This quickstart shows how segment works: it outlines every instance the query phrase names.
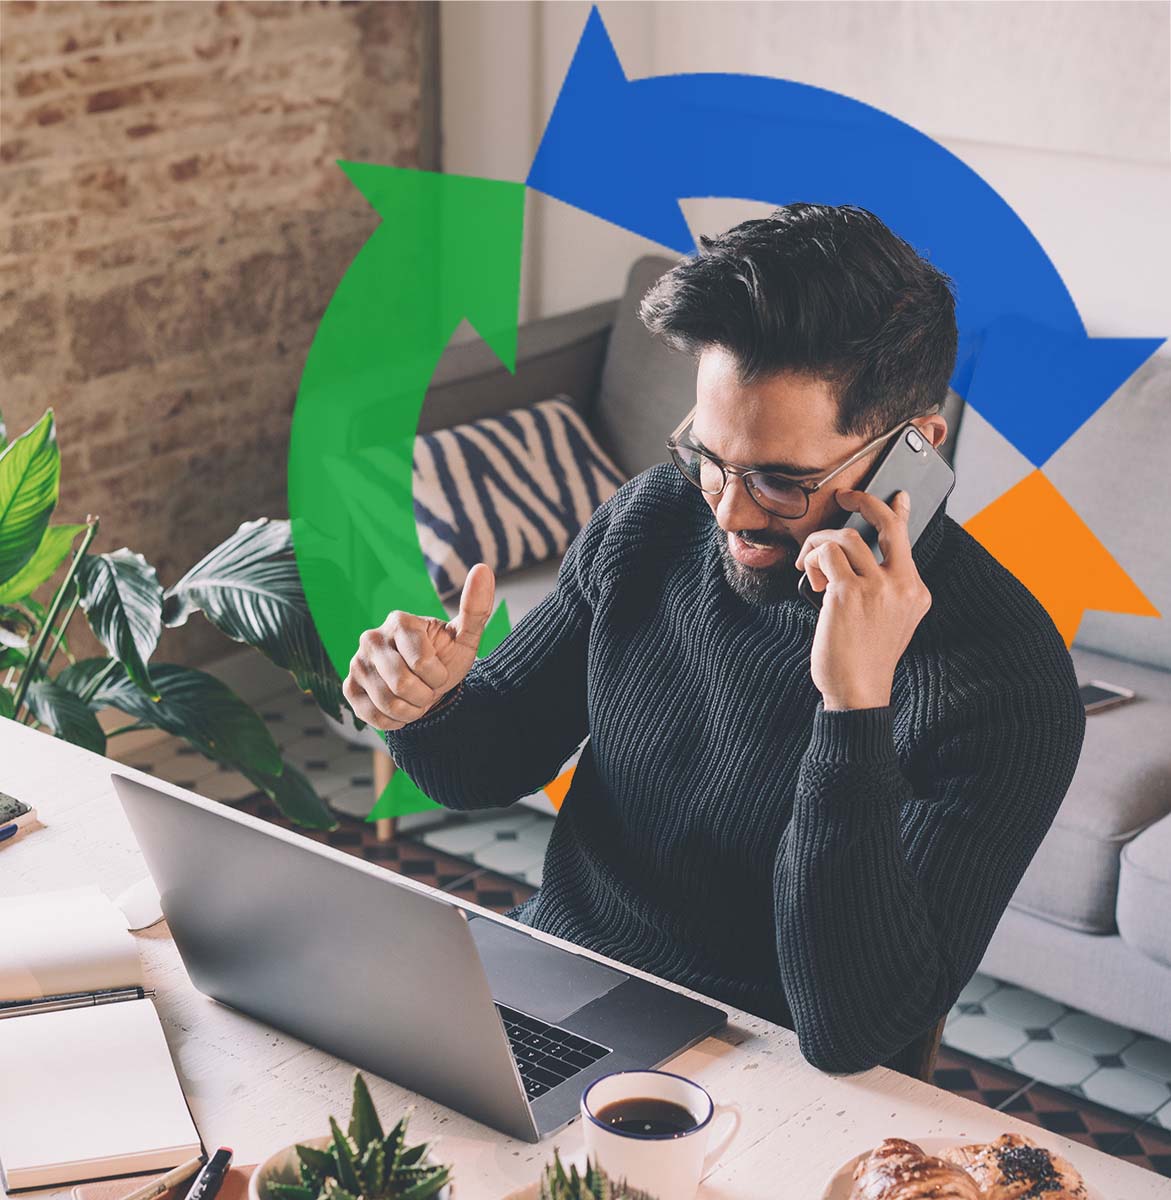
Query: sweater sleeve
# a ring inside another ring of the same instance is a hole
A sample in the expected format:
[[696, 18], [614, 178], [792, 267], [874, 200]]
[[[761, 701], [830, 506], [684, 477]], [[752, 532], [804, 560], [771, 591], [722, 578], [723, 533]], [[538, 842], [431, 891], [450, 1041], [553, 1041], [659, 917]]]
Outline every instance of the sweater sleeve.
[[1069, 654], [1067, 668], [971, 695], [936, 731], [913, 769], [915, 785], [901, 769], [894, 739], [892, 707], [828, 711], [818, 702], [812, 735], [799, 772], [793, 816], [778, 852], [774, 882], [779, 965], [804, 1058], [825, 1071], [856, 1072], [887, 1061], [945, 1015], [978, 966], [1013, 892], [1058, 811], [1080, 756], [1086, 720]]
[[587, 653], [592, 611], [596, 598], [594, 561], [613, 506], [609, 500], [598, 507], [564, 552], [555, 587], [522, 617], [490, 655], [477, 659], [460, 685], [425, 716], [397, 730], [383, 733], [393, 758], [429, 798], [450, 809], [465, 810], [506, 806], [546, 785], [588, 734], [586, 679]]

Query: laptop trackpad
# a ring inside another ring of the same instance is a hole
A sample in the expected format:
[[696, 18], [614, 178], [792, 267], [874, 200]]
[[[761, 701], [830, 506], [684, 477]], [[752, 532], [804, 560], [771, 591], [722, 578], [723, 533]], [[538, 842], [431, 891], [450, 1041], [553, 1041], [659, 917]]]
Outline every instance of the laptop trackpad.
[[469, 916], [468, 925], [482, 960], [495, 1001], [530, 1014], [551, 1024], [558, 1024], [579, 1008], [605, 994], [627, 980], [629, 976], [592, 960], [547, 944], [536, 938], [513, 930], [483, 917]]

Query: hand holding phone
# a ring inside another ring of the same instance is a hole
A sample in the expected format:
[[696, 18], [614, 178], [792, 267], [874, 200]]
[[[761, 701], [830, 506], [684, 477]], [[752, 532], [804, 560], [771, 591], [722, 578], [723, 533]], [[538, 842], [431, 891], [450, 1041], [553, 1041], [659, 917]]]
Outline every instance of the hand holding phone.
[[[898, 491], [906, 491], [911, 501], [908, 523], [908, 537], [912, 547], [955, 486], [955, 475], [950, 465], [911, 422], [891, 441], [879, 459], [862, 490], [889, 505]], [[834, 528], [856, 528], [880, 565], [883, 561], [877, 530], [860, 512], [847, 512]], [[803, 573], [798, 586], [799, 593], [812, 605], [821, 608], [823, 594], [812, 587], [807, 573]]]

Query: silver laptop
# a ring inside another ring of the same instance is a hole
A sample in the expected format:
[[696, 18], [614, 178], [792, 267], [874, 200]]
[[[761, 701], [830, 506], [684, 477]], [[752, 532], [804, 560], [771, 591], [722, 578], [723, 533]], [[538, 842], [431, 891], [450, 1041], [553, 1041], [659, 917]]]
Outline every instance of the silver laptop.
[[727, 1023], [727, 1012], [535, 938], [521, 925], [420, 883], [171, 785], [111, 775], [161, 898], [162, 909], [193, 985], [210, 997], [521, 1140], [539, 1141], [577, 1116], [580, 1093], [592, 1080], [611, 1071], [656, 1067]]

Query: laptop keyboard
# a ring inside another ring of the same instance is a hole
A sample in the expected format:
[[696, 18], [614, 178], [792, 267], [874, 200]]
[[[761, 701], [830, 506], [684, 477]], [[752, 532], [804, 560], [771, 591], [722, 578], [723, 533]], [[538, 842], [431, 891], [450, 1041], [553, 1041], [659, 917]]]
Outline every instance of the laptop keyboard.
[[534, 1099], [588, 1067], [610, 1052], [608, 1048], [496, 1002], [528, 1097]]

